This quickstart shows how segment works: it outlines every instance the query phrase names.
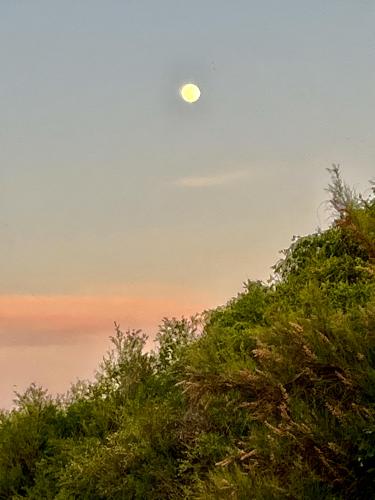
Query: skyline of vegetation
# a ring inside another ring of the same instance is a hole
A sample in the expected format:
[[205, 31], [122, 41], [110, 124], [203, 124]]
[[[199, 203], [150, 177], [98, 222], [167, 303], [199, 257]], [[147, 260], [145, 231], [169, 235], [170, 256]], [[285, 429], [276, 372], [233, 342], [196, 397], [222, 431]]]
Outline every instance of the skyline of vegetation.
[[270, 282], [247, 281], [242, 292], [225, 305], [190, 318], [163, 318], [157, 336], [157, 349], [145, 351], [147, 336], [140, 331], [122, 331], [118, 324], [111, 339], [112, 349], [106, 353], [93, 381], [79, 381], [64, 396], [53, 398], [45, 389], [32, 384], [23, 394], [16, 394], [16, 409], [0, 412], [0, 499], [179, 499], [184, 498], [221, 499], [368, 499], [375, 495], [375, 186], [368, 197], [358, 194], [342, 181], [337, 165], [329, 169], [331, 179], [328, 189], [334, 219], [329, 229], [294, 239], [274, 267]]

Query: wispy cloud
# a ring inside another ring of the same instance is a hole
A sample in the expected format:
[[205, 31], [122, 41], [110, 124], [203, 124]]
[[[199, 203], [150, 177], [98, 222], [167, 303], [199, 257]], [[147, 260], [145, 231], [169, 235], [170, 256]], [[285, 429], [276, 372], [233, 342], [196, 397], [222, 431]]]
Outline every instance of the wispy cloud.
[[155, 332], [163, 317], [182, 316], [188, 316], [196, 313], [211, 306], [208, 300], [194, 298], [185, 293], [184, 297], [154, 297], [107, 295], [86, 296], [62, 295], [48, 296], [8, 295], [0, 295], [0, 349], [6, 346], [64, 345], [80, 342], [84, 337], [101, 335], [106, 338], [113, 333], [113, 321], [118, 322], [124, 330], [141, 328], [148, 333]]
[[236, 181], [245, 177], [247, 173], [246, 171], [236, 171], [232, 172], [222, 173], [217, 173], [212, 175], [206, 176], [193, 176], [183, 177], [173, 181], [173, 184], [178, 186], [190, 188], [200, 188], [225, 185], [233, 183]]

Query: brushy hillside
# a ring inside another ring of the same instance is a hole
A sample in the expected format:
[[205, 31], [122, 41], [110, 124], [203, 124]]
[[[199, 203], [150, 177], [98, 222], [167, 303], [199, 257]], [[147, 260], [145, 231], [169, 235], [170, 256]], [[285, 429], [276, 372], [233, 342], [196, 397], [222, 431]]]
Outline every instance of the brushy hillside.
[[64, 398], [53, 399], [41, 388], [31, 385], [24, 394], [17, 394], [17, 409], [0, 414], [0, 499], [184, 499], [375, 499], [375, 189], [367, 199], [357, 195], [341, 181], [338, 169], [333, 167], [329, 189], [334, 221], [328, 230], [296, 239], [275, 266], [270, 283], [247, 282], [243, 291], [225, 306], [190, 319], [164, 319], [159, 329], [156, 352], [144, 352], [146, 337], [140, 332], [122, 332], [117, 325], [112, 339], [113, 349], [103, 359], [94, 383], [77, 383]]

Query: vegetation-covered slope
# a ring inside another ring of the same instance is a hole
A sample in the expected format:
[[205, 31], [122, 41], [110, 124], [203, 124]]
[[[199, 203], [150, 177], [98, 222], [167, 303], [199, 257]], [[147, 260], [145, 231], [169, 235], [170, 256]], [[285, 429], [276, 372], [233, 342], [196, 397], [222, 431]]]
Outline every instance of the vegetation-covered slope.
[[22, 395], [17, 395], [17, 408], [0, 416], [0, 499], [177, 499], [186, 498], [283, 499], [367, 499], [375, 497], [375, 199], [356, 196], [341, 180], [336, 167], [331, 170], [331, 205], [335, 212], [335, 221], [328, 230], [296, 239], [275, 267], [271, 283], [247, 282], [243, 292], [225, 306], [188, 320], [164, 319], [158, 333], [156, 353], [144, 352], [145, 336], [140, 332], [121, 332], [118, 326], [112, 339], [114, 349], [105, 356], [94, 383], [77, 383], [64, 398], [52, 399], [44, 390], [33, 385]]

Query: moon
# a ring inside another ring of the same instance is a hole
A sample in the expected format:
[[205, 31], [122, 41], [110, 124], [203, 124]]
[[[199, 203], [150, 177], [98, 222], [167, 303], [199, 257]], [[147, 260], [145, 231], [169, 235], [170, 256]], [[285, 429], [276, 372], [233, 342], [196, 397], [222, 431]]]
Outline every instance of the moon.
[[201, 92], [198, 86], [192, 83], [188, 83], [183, 85], [180, 89], [180, 94], [182, 98], [185, 102], [191, 103], [195, 103], [200, 98]]

